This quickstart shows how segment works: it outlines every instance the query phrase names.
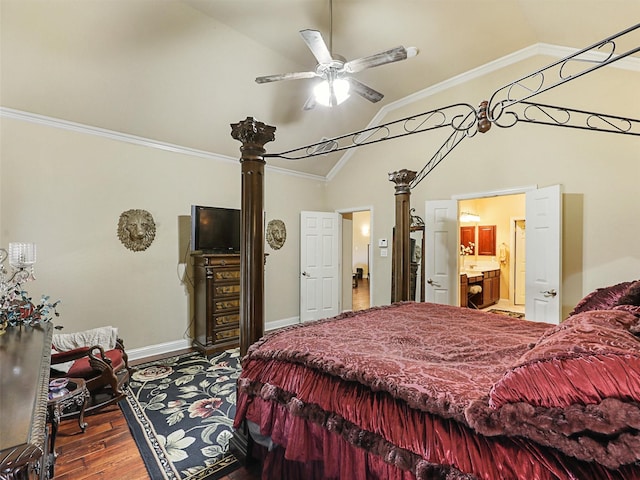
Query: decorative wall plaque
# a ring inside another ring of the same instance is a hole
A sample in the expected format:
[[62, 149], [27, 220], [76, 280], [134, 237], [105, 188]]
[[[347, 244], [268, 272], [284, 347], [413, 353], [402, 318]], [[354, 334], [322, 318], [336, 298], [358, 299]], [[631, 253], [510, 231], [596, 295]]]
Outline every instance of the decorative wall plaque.
[[121, 213], [118, 225], [118, 237], [125, 247], [133, 251], [142, 251], [147, 249], [155, 239], [156, 227], [153, 217], [148, 211], [139, 209], [132, 209]]
[[286, 228], [284, 222], [280, 220], [275, 219], [270, 221], [267, 226], [266, 238], [269, 245], [272, 249], [277, 250], [281, 248], [284, 244], [286, 239]]

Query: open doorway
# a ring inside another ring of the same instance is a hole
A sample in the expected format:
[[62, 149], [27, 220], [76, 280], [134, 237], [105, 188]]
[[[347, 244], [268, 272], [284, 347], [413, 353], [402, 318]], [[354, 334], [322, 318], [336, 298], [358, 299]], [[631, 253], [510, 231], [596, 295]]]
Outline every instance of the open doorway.
[[[461, 248], [459, 266], [461, 275], [468, 270], [479, 272], [498, 272], [499, 281], [491, 284], [489, 293], [484, 283], [477, 284], [484, 289], [476, 296], [483, 299], [483, 304], [491, 308], [520, 313], [525, 313], [525, 298], [524, 283], [526, 267], [525, 254], [525, 234], [524, 221], [526, 213], [526, 194], [508, 194], [495, 196], [465, 199], [458, 202], [459, 212], [460, 240]], [[486, 301], [489, 294], [492, 298]], [[473, 304], [478, 304], [476, 298]], [[474, 243], [470, 248], [469, 242]], [[464, 300], [461, 296], [461, 305]]]
[[342, 212], [342, 230], [343, 234], [342, 253], [343, 288], [342, 297], [343, 310], [362, 310], [370, 307], [371, 273], [371, 246], [370, 242], [371, 222], [371, 210], [356, 210], [358, 211]]
[[352, 262], [353, 270], [352, 293], [352, 309], [355, 311], [366, 309], [370, 307], [370, 230], [371, 225], [370, 210], [353, 212], [353, 229]]
[[[526, 293], [524, 315], [528, 320], [559, 324], [562, 318], [562, 185], [557, 184], [548, 186], [511, 189], [507, 192], [489, 192], [483, 194], [458, 195], [449, 200], [429, 200], [425, 202], [425, 265], [426, 301], [451, 305], [461, 305], [471, 292], [464, 280], [473, 277], [482, 289], [475, 292], [483, 295], [473, 302], [480, 310], [509, 298], [511, 276], [508, 268], [513, 250], [513, 245], [501, 239], [504, 219], [489, 216], [498, 214], [507, 219], [523, 215], [519, 213], [505, 213], [504, 208], [485, 208], [481, 201], [498, 202], [510, 196], [525, 193], [521, 200], [525, 206], [524, 217], [526, 221], [526, 266], [525, 285]], [[464, 259], [460, 241], [460, 201], [472, 200], [467, 204], [463, 203], [463, 207], [477, 207], [473, 225], [482, 229], [482, 235], [476, 235], [478, 243], [477, 253], [470, 251]], [[491, 244], [496, 249], [491, 253], [483, 254], [483, 238], [495, 239]], [[498, 269], [486, 268], [482, 261], [500, 262]], [[507, 220], [505, 232], [509, 230], [509, 224]]]

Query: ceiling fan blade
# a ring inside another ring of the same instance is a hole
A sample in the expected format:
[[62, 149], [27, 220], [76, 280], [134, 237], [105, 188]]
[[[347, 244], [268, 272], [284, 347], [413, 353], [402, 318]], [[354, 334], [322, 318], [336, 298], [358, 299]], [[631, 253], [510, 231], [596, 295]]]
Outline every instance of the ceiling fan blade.
[[347, 77], [351, 88], [354, 92], [373, 103], [380, 101], [384, 96], [384, 95], [352, 77]]
[[289, 73], [278, 74], [256, 77], [255, 81], [260, 84], [284, 80], [289, 80], [306, 79], [313, 78], [319, 75], [314, 72], [295, 72]]
[[392, 49], [369, 56], [353, 60], [350, 61], [344, 64], [344, 71], [351, 73], [359, 72], [365, 69], [403, 60], [408, 59], [407, 50], [403, 45]]
[[329, 50], [319, 31], [310, 29], [300, 30], [300, 33], [308, 47], [311, 51], [319, 64], [326, 64], [331, 63], [333, 59]]

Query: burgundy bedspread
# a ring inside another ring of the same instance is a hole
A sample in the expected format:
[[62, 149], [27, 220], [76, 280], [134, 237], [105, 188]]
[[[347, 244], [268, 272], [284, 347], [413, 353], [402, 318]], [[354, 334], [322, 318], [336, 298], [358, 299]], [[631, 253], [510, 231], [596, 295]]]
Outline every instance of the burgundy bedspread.
[[[640, 478], [639, 468], [632, 463], [624, 465], [635, 453], [640, 416], [632, 438], [610, 443], [621, 452], [612, 462], [589, 463], [608, 444], [593, 446], [594, 440], [580, 430], [548, 433], [565, 420], [565, 409], [506, 401], [498, 407], [490, 404], [489, 394], [508, 372], [530, 353], [536, 344], [554, 326], [450, 306], [410, 302], [341, 315], [335, 318], [287, 328], [268, 335], [252, 346], [243, 362], [243, 372], [239, 382], [236, 427], [246, 418], [259, 424], [263, 433], [285, 448], [287, 458], [302, 462], [327, 461], [327, 452], [339, 442], [345, 442], [395, 467], [399, 473], [394, 478], [433, 478], [617, 478]], [[344, 478], [328, 464], [326, 478]], [[627, 399], [615, 400], [614, 409], [634, 404]], [[514, 417], [523, 418], [527, 428], [514, 428]], [[321, 447], [305, 438], [313, 430]], [[369, 470], [380, 467], [377, 461], [367, 458]], [[636, 404], [624, 414], [638, 414]], [[588, 436], [588, 446], [580, 447]], [[597, 432], [598, 438], [609, 433]], [[388, 472], [382, 478], [391, 478]]]

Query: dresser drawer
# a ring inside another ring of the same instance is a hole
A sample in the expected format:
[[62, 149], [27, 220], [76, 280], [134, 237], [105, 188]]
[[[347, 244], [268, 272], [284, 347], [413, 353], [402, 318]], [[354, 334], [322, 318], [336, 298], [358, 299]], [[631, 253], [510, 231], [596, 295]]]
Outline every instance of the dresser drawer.
[[213, 272], [213, 277], [214, 281], [237, 280], [239, 281], [240, 277], [240, 271], [236, 269], [215, 269]]
[[224, 285], [217, 284], [213, 284], [213, 293], [215, 297], [230, 296], [235, 295], [239, 295], [240, 291], [240, 284], [222, 284]]
[[240, 317], [239, 313], [227, 313], [229, 314], [215, 315], [214, 318], [214, 328], [218, 329], [219, 328], [227, 328], [233, 326], [238, 326]]
[[224, 330], [215, 332], [214, 342], [218, 342], [230, 340], [239, 338], [239, 328], [234, 329]]
[[213, 299], [213, 307], [214, 313], [221, 311], [235, 309], [239, 309], [240, 305], [240, 298], [230, 298], [228, 299]]
[[229, 267], [234, 267], [239, 270], [240, 262], [240, 255], [195, 255], [195, 265], [199, 266], [208, 267], [220, 268]]

